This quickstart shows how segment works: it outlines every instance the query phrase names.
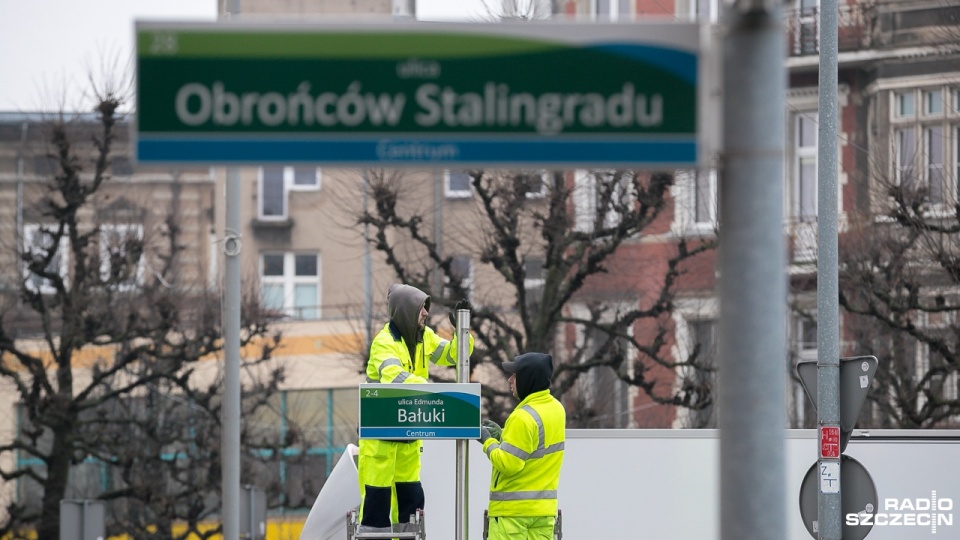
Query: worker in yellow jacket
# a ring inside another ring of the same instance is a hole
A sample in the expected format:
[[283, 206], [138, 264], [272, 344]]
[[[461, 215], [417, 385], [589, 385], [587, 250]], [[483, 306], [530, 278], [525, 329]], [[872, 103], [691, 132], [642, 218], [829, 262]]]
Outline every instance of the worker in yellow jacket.
[[552, 357], [547, 354], [532, 352], [519, 355], [511, 362], [503, 362], [504, 371], [511, 373], [509, 380], [511, 389], [520, 402], [508, 417], [498, 438], [499, 426], [488, 421], [483, 422], [480, 441], [492, 467], [488, 512], [488, 540], [553, 540], [558, 507], [557, 494], [564, 453], [566, 415], [562, 404], [550, 394], [549, 388], [553, 371]]
[[[428, 383], [430, 364], [455, 366], [457, 362], [457, 345], [455, 332], [452, 340], [443, 339], [425, 325], [432, 298], [412, 285], [394, 284], [389, 287], [387, 297], [388, 311], [390, 319], [372, 341], [366, 371], [366, 383]], [[405, 531], [411, 515], [424, 507], [425, 498], [420, 478], [422, 444], [420, 440], [401, 441], [363, 439], [359, 443], [358, 471], [361, 499], [359, 515], [361, 532], [391, 532], [393, 524], [397, 524], [396, 531]], [[461, 309], [469, 306], [464, 301], [456, 306]], [[473, 350], [473, 337], [470, 336], [469, 351]]]

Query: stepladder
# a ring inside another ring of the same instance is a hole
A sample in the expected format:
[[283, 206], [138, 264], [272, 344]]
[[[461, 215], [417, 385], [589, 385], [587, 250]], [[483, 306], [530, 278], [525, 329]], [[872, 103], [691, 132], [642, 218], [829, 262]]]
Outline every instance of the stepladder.
[[358, 510], [353, 508], [346, 516], [347, 540], [386, 540], [390, 539], [403, 540], [426, 540], [426, 530], [423, 509], [418, 509], [415, 513], [410, 515], [409, 523], [397, 523], [388, 528], [369, 528], [360, 526]]
[[[554, 529], [554, 534], [553, 536], [554, 540], [562, 540], [562, 513], [560, 509], [558, 509]], [[487, 540], [488, 536], [489, 517], [486, 509], [483, 516], [483, 524], [482, 539]]]

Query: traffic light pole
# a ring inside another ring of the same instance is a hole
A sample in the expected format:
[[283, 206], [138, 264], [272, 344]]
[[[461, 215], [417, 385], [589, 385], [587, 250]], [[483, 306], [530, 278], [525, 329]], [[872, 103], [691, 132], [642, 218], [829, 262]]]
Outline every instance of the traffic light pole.
[[[827, 431], [840, 430], [840, 415], [839, 383], [840, 377], [838, 283], [838, 190], [837, 186], [838, 166], [838, 67], [837, 63], [838, 45], [838, 0], [821, 0], [819, 18], [820, 39], [819, 44], [818, 188], [817, 326], [818, 358], [817, 381], [817, 409], [820, 438]], [[820, 540], [840, 540], [842, 536], [840, 455], [823, 456], [823, 444], [818, 444], [818, 469], [821, 475], [818, 499], [818, 532]]]

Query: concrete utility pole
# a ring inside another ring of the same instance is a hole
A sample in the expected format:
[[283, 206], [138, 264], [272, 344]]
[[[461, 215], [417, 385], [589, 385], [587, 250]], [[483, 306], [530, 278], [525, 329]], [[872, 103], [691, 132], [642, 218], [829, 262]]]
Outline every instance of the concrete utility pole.
[[720, 448], [720, 523], [722, 540], [786, 539], [785, 454], [785, 378], [786, 255], [783, 234], [783, 183], [785, 72], [785, 41], [782, 30], [782, 9], [779, 0], [739, 0], [727, 3], [723, 19], [723, 153], [721, 163], [719, 253], [720, 280], [719, 403]]
[[[838, 4], [837, 0], [821, 0], [819, 18], [820, 39], [819, 45], [818, 182], [817, 327], [818, 355], [817, 384], [817, 407], [819, 427], [840, 427], [840, 370], [838, 284], [838, 189], [837, 185], [838, 167]], [[835, 458], [819, 458], [818, 471], [828, 470], [833, 477], [826, 485], [822, 481], [818, 496], [818, 519], [819, 538], [825, 540], [841, 540], [841, 529], [840, 456]]]
[[[241, 244], [240, 169], [229, 166], [226, 170], [225, 193], [225, 219], [223, 248], [225, 257], [222, 305], [222, 329], [224, 344], [224, 372], [222, 404], [222, 439], [221, 443], [222, 475], [221, 485], [222, 495], [222, 531], [224, 540], [239, 540], [240, 484], [240, 396], [241, 392], [239, 379], [240, 349]], [[226, 14], [228, 18], [240, 13], [241, 0], [226, 0]]]

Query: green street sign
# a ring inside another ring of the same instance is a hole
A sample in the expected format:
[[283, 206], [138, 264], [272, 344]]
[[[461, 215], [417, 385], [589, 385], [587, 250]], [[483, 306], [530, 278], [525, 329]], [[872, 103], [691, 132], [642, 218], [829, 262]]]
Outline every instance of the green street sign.
[[238, 22], [181, 24], [140, 22], [136, 23], [137, 160], [149, 163], [261, 163], [265, 162], [408, 166], [571, 165], [678, 167], [697, 165], [699, 149], [699, 25], [686, 23], [646, 24], [574, 23], [513, 24], [497, 23], [257, 24]]
[[385, 439], [404, 440], [427, 439], [474, 439], [480, 437], [480, 383], [437, 383], [433, 384], [359, 384], [359, 438], [364, 439]]

